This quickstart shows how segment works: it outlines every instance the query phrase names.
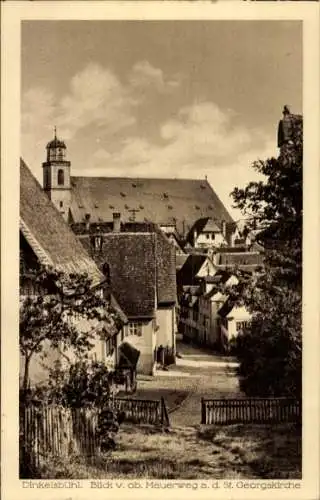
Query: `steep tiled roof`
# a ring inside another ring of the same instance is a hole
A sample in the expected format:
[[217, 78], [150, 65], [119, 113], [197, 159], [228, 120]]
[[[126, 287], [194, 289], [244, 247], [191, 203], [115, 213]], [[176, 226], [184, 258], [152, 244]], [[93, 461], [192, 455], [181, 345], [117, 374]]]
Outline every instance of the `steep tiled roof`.
[[[101, 252], [94, 255], [95, 261], [101, 265], [106, 262], [110, 265], [110, 269], [112, 290], [120, 305], [129, 317], [152, 317], [157, 304], [176, 303], [176, 297], [175, 250], [160, 229], [149, 227], [150, 232], [111, 232], [103, 233], [103, 243]], [[90, 250], [90, 237], [85, 235], [78, 236], [84, 245]]]
[[[151, 233], [155, 235], [155, 252], [157, 268], [157, 295], [158, 303], [173, 303], [176, 299], [176, 254], [175, 249], [166, 236], [162, 231], [157, 224], [151, 223], [135, 222], [129, 223], [122, 223], [120, 233], [112, 233], [113, 223], [107, 223], [99, 225], [99, 233], [103, 235], [103, 240], [113, 234]], [[80, 237], [82, 242], [88, 238], [88, 232], [82, 231], [85, 233]], [[96, 228], [93, 223], [90, 227], [89, 233], [93, 233]], [[103, 257], [108, 257], [103, 249]], [[81, 232], [78, 227], [77, 233]], [[99, 255], [98, 260], [99, 263]]]
[[190, 254], [182, 267], [177, 274], [177, 283], [180, 285], [190, 285], [194, 284], [196, 280], [196, 276], [207, 257], [206, 255]]
[[83, 177], [71, 177], [72, 195], [71, 212], [74, 222], [80, 222], [84, 220], [86, 214], [90, 214], [92, 222], [105, 221], [111, 221], [113, 212], [120, 212], [124, 221], [129, 221], [132, 215], [131, 209], [138, 210], [135, 214], [135, 220], [140, 221], [148, 220], [160, 224], [166, 224], [175, 223], [179, 233], [185, 236], [195, 221], [202, 217], [213, 217], [219, 220], [233, 221], [231, 217], [222, 203], [210, 185], [206, 180], [138, 178]]
[[225, 238], [229, 245], [231, 241], [231, 236], [235, 231], [237, 227], [236, 223], [229, 218], [220, 218], [213, 216], [215, 217], [203, 217], [196, 220], [190, 229], [187, 236], [187, 242], [194, 244], [194, 230], [197, 234], [209, 232], [222, 232], [223, 229], [222, 224], [223, 219], [226, 223], [225, 228]]
[[205, 282], [211, 284], [224, 283], [229, 279], [231, 275], [230, 273], [226, 271], [221, 269], [216, 272], [214, 276], [205, 276], [203, 279]]
[[183, 267], [184, 264], [188, 257], [188, 255], [186, 254], [177, 254], [176, 257], [176, 269], [179, 270]]
[[222, 253], [218, 256], [216, 261], [218, 265], [225, 266], [258, 266], [263, 264], [263, 257], [260, 253], [256, 252], [240, 252], [236, 253]]
[[221, 232], [221, 228], [219, 227], [218, 226], [216, 222], [215, 222], [210, 218], [205, 225], [202, 231], [203, 232], [205, 233], [208, 232], [220, 233]]
[[68, 273], [87, 273], [92, 280], [92, 284], [96, 285], [103, 281], [104, 277], [93, 260], [92, 260], [53, 204], [44, 192], [38, 182], [34, 177], [23, 160], [21, 158], [20, 165], [20, 229], [23, 235], [35, 253], [41, 264], [46, 265], [51, 265], [56, 269]]
[[155, 224], [156, 244], [157, 278], [157, 289], [158, 303], [174, 303], [176, 300], [176, 253], [175, 249], [168, 239], [159, 228]]
[[228, 299], [226, 301], [218, 311], [219, 316], [223, 317], [227, 317], [234, 307], [235, 303], [232, 300]]
[[[194, 242], [194, 233], [196, 230], [197, 234], [198, 234], [202, 233], [204, 229], [209, 222], [210, 221], [210, 217], [201, 217], [196, 220], [192, 225], [187, 235], [186, 240], [189, 243], [193, 246]], [[215, 224], [214, 220], [212, 222]]]
[[220, 256], [220, 254], [225, 253], [229, 254], [240, 253], [247, 253], [248, 251], [253, 251], [253, 249], [251, 250], [251, 247], [249, 250], [247, 246], [222, 246], [220, 247], [219, 247], [214, 250], [214, 254]]
[[121, 307], [128, 317], [153, 317], [156, 306], [156, 272], [155, 249], [155, 235], [151, 233], [110, 233], [104, 238], [103, 249], [104, 260], [109, 263], [110, 269], [112, 290]]
[[235, 315], [239, 317], [239, 315], [245, 318], [249, 319], [251, 315], [245, 306], [237, 306], [229, 297], [226, 301], [218, 311], [218, 315], [222, 317], [227, 318], [227, 317], [231, 318], [231, 314], [233, 311], [233, 315]]

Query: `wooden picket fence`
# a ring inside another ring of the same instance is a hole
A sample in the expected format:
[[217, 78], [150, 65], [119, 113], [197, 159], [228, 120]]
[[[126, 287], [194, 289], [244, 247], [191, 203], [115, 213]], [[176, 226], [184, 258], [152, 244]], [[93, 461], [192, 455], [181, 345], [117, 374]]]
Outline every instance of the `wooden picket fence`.
[[[22, 463], [28, 460], [34, 468], [39, 467], [44, 459], [50, 456], [63, 457], [75, 454], [90, 457], [97, 455], [100, 450], [100, 441], [97, 430], [99, 410], [88, 408], [71, 409], [55, 405], [29, 405], [20, 410], [20, 459]], [[163, 399], [156, 401], [114, 398], [111, 403], [113, 407], [125, 412], [125, 420], [137, 423], [169, 426], [168, 413]]]
[[218, 424], [251, 423], [272, 423], [295, 422], [301, 421], [301, 401], [295, 399], [278, 397], [280, 398], [256, 398], [222, 399], [201, 399], [201, 424]]
[[75, 410], [58, 406], [38, 406], [30, 405], [25, 408], [20, 410], [20, 463], [25, 464], [27, 460], [33, 469], [38, 468], [47, 457], [65, 457], [74, 454], [85, 456], [93, 456], [99, 449], [99, 439], [96, 431], [98, 420], [98, 412], [87, 408], [75, 409]]
[[158, 400], [145, 400], [126, 398], [116, 398], [114, 401], [114, 405], [116, 409], [125, 412], [126, 420], [136, 423], [143, 423], [148, 424], [169, 426], [170, 424], [167, 410], [164, 399]]

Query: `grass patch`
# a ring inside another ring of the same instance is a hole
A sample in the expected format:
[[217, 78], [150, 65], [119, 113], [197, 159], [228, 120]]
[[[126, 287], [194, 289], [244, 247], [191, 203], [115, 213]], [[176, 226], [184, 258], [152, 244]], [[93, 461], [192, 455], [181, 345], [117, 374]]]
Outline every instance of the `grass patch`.
[[240, 458], [244, 466], [250, 467], [252, 473], [260, 478], [269, 479], [301, 479], [302, 475], [302, 442], [301, 427], [294, 424], [279, 424], [275, 425], [239, 425], [227, 426], [219, 429], [218, 427], [202, 429], [199, 433], [199, 438], [208, 441]]
[[165, 430], [157, 429], [151, 426], [140, 426], [127, 423], [122, 426], [117, 439], [119, 445], [114, 452], [86, 459], [74, 456], [64, 460], [50, 459], [40, 472], [37, 478], [72, 479], [132, 479], [136, 478], [177, 479], [301, 479], [301, 430], [294, 426], [238, 425], [221, 427], [191, 428], [182, 427]]

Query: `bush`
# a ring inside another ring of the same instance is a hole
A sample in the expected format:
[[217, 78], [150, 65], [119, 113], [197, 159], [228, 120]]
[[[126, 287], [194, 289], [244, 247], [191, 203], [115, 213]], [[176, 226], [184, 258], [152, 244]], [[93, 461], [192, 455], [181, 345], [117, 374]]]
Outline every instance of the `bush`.
[[70, 366], [69, 370], [64, 370], [57, 366], [51, 371], [48, 387], [48, 392], [49, 396], [54, 403], [73, 408], [90, 407], [103, 407], [109, 398], [112, 392], [112, 374], [104, 364], [95, 361], [91, 362], [79, 361]]

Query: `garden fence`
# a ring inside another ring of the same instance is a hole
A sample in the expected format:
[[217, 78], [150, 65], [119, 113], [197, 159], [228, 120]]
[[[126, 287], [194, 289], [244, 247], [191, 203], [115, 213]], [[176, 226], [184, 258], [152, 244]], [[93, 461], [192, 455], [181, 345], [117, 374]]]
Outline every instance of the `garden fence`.
[[295, 422], [301, 421], [301, 401], [289, 398], [241, 398], [237, 399], [201, 399], [201, 424], [222, 424], [245, 423], [272, 423]]
[[[100, 452], [100, 440], [98, 434], [98, 421], [99, 409], [81, 408], [73, 409], [55, 405], [37, 405], [31, 404], [20, 408], [20, 459], [22, 463], [28, 460], [34, 468], [40, 466], [43, 458], [50, 456], [64, 457], [74, 454], [85, 456], [93, 456]], [[126, 399], [114, 398], [111, 406], [125, 413], [125, 420], [137, 423], [169, 426], [168, 413], [163, 398], [158, 401]]]

